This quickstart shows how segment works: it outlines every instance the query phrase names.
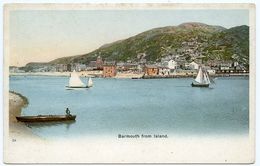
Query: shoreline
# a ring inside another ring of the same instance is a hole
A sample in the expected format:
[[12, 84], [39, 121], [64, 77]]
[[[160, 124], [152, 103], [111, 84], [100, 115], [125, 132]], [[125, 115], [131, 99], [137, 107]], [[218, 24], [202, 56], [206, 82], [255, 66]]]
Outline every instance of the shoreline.
[[[174, 79], [181, 78], [193, 78], [197, 76], [195, 74], [191, 74], [179, 73], [172, 75], [165, 75], [167, 76], [159, 75], [144, 75], [144, 73], [124, 73], [118, 72], [116, 76], [111, 78], [124, 79], [165, 79], [174, 78]], [[71, 72], [36, 72], [34, 73], [9, 73], [9, 76], [45, 76], [64, 77], [69, 77]], [[250, 73], [218, 73], [216, 74], [211, 74], [210, 76], [214, 78], [215, 77], [249, 77]], [[77, 72], [80, 77], [91, 77], [100, 78], [104, 78], [106, 77], [102, 77], [102, 72], [100, 71], [87, 71], [82, 72]]]
[[[197, 76], [195, 75], [176, 75], [162, 76], [158, 75], [160, 76], [154, 75], [156, 76], [150, 76], [146, 75], [141, 78], [139, 79], [171, 79], [186, 78], [194, 78]], [[249, 73], [243, 73], [239, 74], [217, 74], [211, 75], [209, 76], [213, 78], [222, 77], [249, 77]]]
[[20, 139], [18, 140], [29, 138], [35, 138], [40, 140], [41, 138], [33, 133], [30, 128], [29, 128], [23, 123], [19, 122], [16, 120], [16, 116], [20, 116], [21, 114], [22, 108], [25, 108], [29, 103], [28, 99], [26, 97], [19, 93], [13, 91], [9, 91], [9, 138], [17, 140]]

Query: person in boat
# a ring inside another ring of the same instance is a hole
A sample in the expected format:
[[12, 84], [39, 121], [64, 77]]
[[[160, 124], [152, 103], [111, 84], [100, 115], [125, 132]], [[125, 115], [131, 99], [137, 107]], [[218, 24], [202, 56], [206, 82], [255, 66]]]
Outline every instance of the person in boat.
[[70, 112], [69, 108], [66, 108], [66, 115], [68, 116], [72, 116], [70, 113]]

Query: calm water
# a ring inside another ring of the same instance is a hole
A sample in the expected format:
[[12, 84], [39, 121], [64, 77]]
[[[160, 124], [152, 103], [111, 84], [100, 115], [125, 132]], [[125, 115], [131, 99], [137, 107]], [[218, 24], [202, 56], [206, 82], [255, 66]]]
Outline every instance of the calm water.
[[46, 138], [75, 137], [84, 135], [89, 136], [98, 135], [117, 136], [117, 134], [157, 134], [180, 135], [245, 134], [248, 134], [249, 112], [249, 82], [248, 78], [219, 78], [214, 81], [217, 83], [210, 88], [192, 88], [190, 85], [192, 78], [176, 79], [149, 79], [145, 80], [117, 79], [110, 79], [94, 78], [94, 87], [90, 89], [74, 90], [66, 90], [66, 86], [69, 78], [63, 77], [31, 76], [12, 76], [10, 79], [10, 89], [20, 93], [27, 97], [29, 101], [28, 107], [23, 109], [22, 115], [57, 114], [65, 114], [65, 108], [69, 106], [71, 113], [77, 115], [76, 122], [72, 123], [35, 124], [30, 126], [36, 134]]

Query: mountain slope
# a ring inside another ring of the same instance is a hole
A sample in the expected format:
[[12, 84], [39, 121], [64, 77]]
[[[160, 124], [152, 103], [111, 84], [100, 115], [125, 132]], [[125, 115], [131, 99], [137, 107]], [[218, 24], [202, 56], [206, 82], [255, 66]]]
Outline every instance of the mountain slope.
[[[69, 57], [60, 58], [50, 62], [53, 64], [63, 63], [61, 64], [74, 63], [87, 63], [92, 60], [95, 60], [99, 54], [103, 59], [108, 60], [124, 61], [128, 60], [137, 61], [137, 53], [146, 53], [146, 59], [149, 61], [159, 61], [166, 53], [179, 54], [184, 49], [183, 42], [191, 42], [195, 43], [194, 50], [197, 53], [205, 56], [204, 60], [236, 60], [248, 66], [249, 52], [249, 26], [241, 26], [228, 29], [218, 26], [213, 26], [200, 23], [185, 23], [178, 26], [171, 26], [153, 29], [139, 34], [124, 40], [117, 41], [103, 46], [94, 51], [87, 54]], [[164, 50], [167, 48], [168, 52]]]
[[[249, 27], [244, 25], [242, 26], [234, 27], [223, 31], [219, 33], [214, 34], [211, 39], [209, 43], [209, 46], [205, 48], [209, 51], [209, 56], [207, 57], [211, 57], [213, 59], [214, 59], [218, 58], [224, 60], [233, 60], [237, 61], [241, 64], [244, 64], [247, 68], [249, 65]], [[223, 48], [223, 52], [219, 55], [215, 55], [212, 51], [214, 49], [218, 49], [221, 47]]]

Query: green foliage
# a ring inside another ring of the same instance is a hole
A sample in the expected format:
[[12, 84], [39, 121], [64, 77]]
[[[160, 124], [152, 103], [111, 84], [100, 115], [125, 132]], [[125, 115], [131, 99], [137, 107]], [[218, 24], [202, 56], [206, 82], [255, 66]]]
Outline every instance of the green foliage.
[[[153, 29], [142, 33], [124, 40], [105, 45], [90, 53], [82, 55], [57, 59], [51, 62], [55, 64], [60, 63], [64, 64], [71, 63], [87, 63], [92, 60], [96, 60], [96, 56], [100, 55], [103, 59], [108, 60], [125, 61], [129, 60], [136, 61], [138, 53], [146, 53], [146, 59], [149, 61], [155, 61], [161, 58], [162, 54], [165, 54], [165, 50], [161, 48], [173, 48], [176, 50], [183, 49], [182, 42], [195, 41], [202, 44], [198, 46], [200, 54], [206, 56], [203, 60], [204, 62], [208, 60], [221, 60], [226, 61], [231, 60], [235, 60], [249, 67], [249, 26], [240, 26], [228, 29], [222, 27], [209, 25], [198, 23], [188, 23], [177, 26], [172, 26]], [[186, 60], [190, 59], [188, 56]]]

